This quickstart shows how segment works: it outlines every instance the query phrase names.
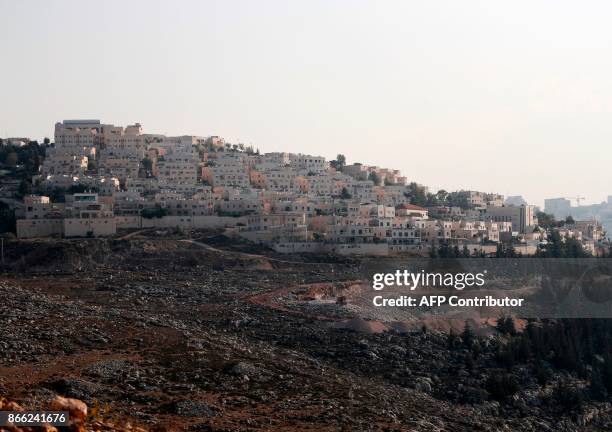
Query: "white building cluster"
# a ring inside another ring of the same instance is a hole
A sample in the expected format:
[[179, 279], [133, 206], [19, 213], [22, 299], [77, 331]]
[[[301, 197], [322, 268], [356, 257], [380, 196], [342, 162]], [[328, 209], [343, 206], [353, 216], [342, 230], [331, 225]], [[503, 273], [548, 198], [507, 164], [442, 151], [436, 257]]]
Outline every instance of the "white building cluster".
[[[396, 170], [358, 164], [348, 165], [327, 162], [324, 157], [281, 152], [261, 154], [241, 145], [230, 145], [218, 137], [178, 136], [174, 137], [144, 133], [139, 123], [125, 127], [103, 124], [97, 120], [69, 120], [55, 124], [55, 145], [48, 151], [36, 183], [45, 190], [65, 192], [65, 199], [52, 202], [47, 195], [25, 197], [25, 215], [17, 223], [18, 236], [22, 238], [49, 236], [81, 237], [114, 235], [118, 229], [161, 228], [197, 229], [204, 228], [227, 228], [229, 233], [271, 246], [279, 252], [331, 252], [345, 254], [387, 254], [405, 252], [425, 253], [441, 244], [448, 244], [472, 251], [494, 252], [499, 241], [522, 242], [526, 253], [544, 239], [537, 226], [533, 205], [505, 206], [501, 195], [461, 190], [463, 207], [443, 206], [420, 207], [412, 204], [407, 178]], [[597, 238], [597, 230], [590, 226], [581, 235]]]

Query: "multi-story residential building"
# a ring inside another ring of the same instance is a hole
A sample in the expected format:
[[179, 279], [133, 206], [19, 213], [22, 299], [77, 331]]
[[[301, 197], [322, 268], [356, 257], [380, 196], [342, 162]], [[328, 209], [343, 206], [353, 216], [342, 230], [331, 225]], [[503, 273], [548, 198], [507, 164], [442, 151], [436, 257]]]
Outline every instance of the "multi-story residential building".
[[141, 158], [144, 154], [144, 143], [141, 125], [137, 123], [129, 126], [125, 128], [108, 124], [101, 124], [100, 120], [65, 120], [61, 123], [56, 123], [55, 128], [55, 146], [58, 150], [75, 154], [79, 154], [83, 148], [91, 148], [95, 147], [103, 151], [116, 156]]
[[104, 154], [101, 158], [98, 164], [99, 165], [98, 170], [99, 175], [116, 177], [117, 178], [124, 182], [130, 178], [138, 178], [140, 160], [134, 157], [124, 157], [108, 154]]
[[189, 141], [180, 141], [174, 142], [165, 149], [163, 156], [159, 156], [157, 160], [158, 181], [161, 188], [194, 187], [198, 180], [198, 167], [199, 161], [197, 151]]
[[491, 207], [487, 207], [484, 216], [485, 220], [490, 220], [494, 222], [511, 222], [513, 230], [520, 233], [525, 233], [532, 230], [537, 225], [537, 220], [535, 214], [534, 206], [528, 205], [523, 205], [521, 206]]
[[101, 201], [98, 194], [82, 193], [74, 194], [70, 200], [67, 199], [65, 214], [63, 220], [63, 235], [66, 237], [93, 237], [114, 235], [116, 232], [116, 223], [113, 211], [110, 205]]
[[350, 193], [353, 198], [358, 199], [362, 201], [372, 201], [376, 199], [373, 189], [374, 185], [372, 181], [368, 180], [360, 180], [353, 183]]
[[247, 226], [244, 235], [246, 237], [258, 241], [272, 242], [277, 241], [304, 241], [308, 240], [308, 235], [306, 217], [305, 213], [287, 213], [267, 214], [256, 214], [248, 216], [247, 221]]
[[355, 163], [351, 165], [342, 166], [342, 172], [354, 178], [361, 181], [369, 179], [373, 172], [383, 185], [392, 185], [405, 186], [407, 183], [407, 178], [401, 175], [400, 171], [396, 170], [365, 165], [359, 163]]
[[248, 188], [250, 185], [250, 160], [246, 154], [235, 152], [221, 152], [208, 155], [206, 166], [202, 168], [202, 179], [208, 183], [215, 187], [231, 187]]
[[375, 227], [371, 227], [368, 221], [359, 221], [352, 218], [347, 218], [329, 227], [328, 238], [330, 242], [335, 243], [343, 244], [347, 243], [351, 244], [372, 243], [378, 242], [375, 233]]
[[58, 153], [52, 153], [44, 161], [41, 169], [43, 178], [53, 175], [82, 175], [87, 171], [89, 158], [86, 156], [82, 156]]
[[155, 199], [155, 203], [166, 210], [169, 216], [208, 216], [214, 214], [214, 206], [215, 204], [211, 196], [206, 198], [201, 197], [185, 198], [183, 194], [174, 192], [164, 192], [156, 194]]
[[146, 199], [137, 191], [118, 191], [113, 194], [114, 201], [114, 205], [113, 207], [115, 215], [120, 216], [140, 216], [143, 209], [153, 207], [153, 203]]
[[304, 171], [305, 174], [311, 173], [318, 174], [323, 172], [328, 169], [328, 164], [323, 157], [318, 156], [314, 156], [302, 154], [297, 154], [289, 153], [289, 162], [291, 166], [299, 170]]
[[64, 210], [64, 205], [51, 203], [49, 197], [43, 196], [29, 195], [24, 198], [24, 218], [16, 220], [16, 231], [18, 238], [29, 238], [55, 236], [61, 236], [63, 227], [62, 222], [62, 217]]
[[69, 237], [109, 236], [116, 233], [116, 224], [111, 203], [100, 200], [97, 194], [81, 193], [67, 196], [66, 203], [61, 205], [51, 203], [48, 197], [42, 196], [34, 196], [26, 197], [26, 205], [25, 218], [17, 221], [17, 234], [19, 238], [28, 238], [55, 235]]
[[427, 219], [429, 211], [422, 207], [411, 204], [404, 204], [396, 207], [394, 212], [399, 216], [404, 216], [416, 218]]
[[104, 138], [103, 130], [106, 125], [102, 125], [99, 120], [64, 120], [63, 122], [55, 124], [54, 144], [57, 149], [73, 149], [73, 151], [79, 151], [84, 147], [90, 148], [102, 145]]
[[391, 237], [387, 239], [388, 241], [390, 251], [395, 252], [412, 251], [419, 248], [421, 243], [420, 235], [420, 231], [415, 228], [412, 222], [408, 218], [399, 216], [394, 219], [391, 231]]

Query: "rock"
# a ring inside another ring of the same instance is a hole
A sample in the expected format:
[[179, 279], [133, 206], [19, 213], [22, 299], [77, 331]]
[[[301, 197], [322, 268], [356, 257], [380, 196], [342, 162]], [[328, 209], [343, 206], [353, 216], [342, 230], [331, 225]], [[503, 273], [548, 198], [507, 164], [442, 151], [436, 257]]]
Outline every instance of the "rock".
[[58, 396], [49, 403], [49, 410], [58, 411], [69, 411], [69, 416], [68, 427], [75, 432], [82, 432], [86, 431], [85, 425], [85, 421], [87, 417], [88, 410], [86, 404], [78, 399], [66, 398]]
[[416, 380], [415, 385], [415, 389], [422, 392], [427, 393], [431, 393], [432, 389], [432, 383], [430, 378], [426, 377], [418, 377]]
[[49, 410], [65, 411], [69, 411], [71, 417], [82, 421], [86, 419], [88, 410], [87, 405], [83, 402], [77, 399], [69, 398], [65, 398], [60, 396], [56, 396], [49, 404]]
[[101, 361], [93, 364], [87, 368], [84, 372], [90, 376], [94, 376], [108, 382], [115, 382], [121, 380], [133, 371], [134, 367], [131, 362], [123, 360], [111, 360], [107, 361]]
[[213, 417], [221, 414], [221, 410], [217, 407], [202, 401], [187, 399], [172, 402], [168, 407], [168, 411], [177, 415], [187, 417], [200, 417], [198, 418]]
[[231, 374], [245, 378], [250, 380], [261, 381], [266, 381], [270, 378], [270, 373], [266, 370], [251, 363], [247, 362], [240, 362], [231, 367], [230, 372]]
[[103, 387], [95, 383], [89, 381], [76, 378], [62, 378], [50, 384], [51, 388], [61, 394], [68, 397], [85, 400], [89, 402], [93, 400], [93, 398], [98, 397], [103, 391]]

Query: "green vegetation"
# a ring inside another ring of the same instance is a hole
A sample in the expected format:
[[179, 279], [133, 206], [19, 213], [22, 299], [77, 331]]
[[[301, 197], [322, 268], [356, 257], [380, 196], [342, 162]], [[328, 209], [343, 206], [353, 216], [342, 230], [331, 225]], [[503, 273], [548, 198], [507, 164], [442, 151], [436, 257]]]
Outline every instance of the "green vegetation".
[[335, 160], [330, 160], [330, 165], [334, 168], [338, 170], [342, 170], [342, 169], [346, 164], [346, 159], [344, 155], [340, 154], [338, 154]]
[[141, 210], [141, 216], [147, 219], [160, 218], [165, 216], [168, 214], [168, 210], [162, 207], [158, 204], [157, 204], [152, 208], [148, 208]]
[[20, 167], [24, 170], [25, 174], [30, 176], [36, 174], [40, 165], [41, 165], [45, 155], [46, 145], [41, 145], [36, 141], [31, 141], [24, 146], [0, 145], [0, 164], [4, 169], [15, 170]]
[[340, 198], [343, 199], [351, 199], [352, 197], [352, 196], [348, 191], [346, 187], [344, 187], [341, 192]]
[[375, 184], [373, 185], [380, 186], [381, 184], [381, 180], [378, 174], [374, 171], [372, 171], [368, 176], [368, 180], [372, 181]]
[[546, 247], [538, 250], [535, 256], [537, 257], [550, 258], [582, 258], [591, 257], [591, 254], [584, 250], [582, 243], [578, 240], [574, 238], [562, 238], [558, 230], [552, 229], [548, 235]]
[[16, 233], [16, 220], [14, 210], [11, 210], [7, 204], [0, 201], [0, 232], [4, 233], [5, 232], [11, 232]]

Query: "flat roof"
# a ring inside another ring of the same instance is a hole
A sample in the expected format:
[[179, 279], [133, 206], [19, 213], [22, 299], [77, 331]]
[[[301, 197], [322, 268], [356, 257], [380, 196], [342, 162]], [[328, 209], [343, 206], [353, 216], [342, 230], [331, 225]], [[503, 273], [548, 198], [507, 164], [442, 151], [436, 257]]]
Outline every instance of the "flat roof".
[[77, 120], [79, 119], [75, 120], [65, 120], [64, 119], [63, 124], [100, 124], [100, 120], [94, 119], [85, 119]]

